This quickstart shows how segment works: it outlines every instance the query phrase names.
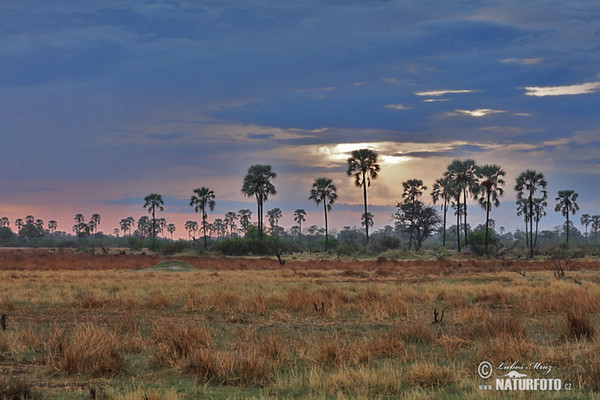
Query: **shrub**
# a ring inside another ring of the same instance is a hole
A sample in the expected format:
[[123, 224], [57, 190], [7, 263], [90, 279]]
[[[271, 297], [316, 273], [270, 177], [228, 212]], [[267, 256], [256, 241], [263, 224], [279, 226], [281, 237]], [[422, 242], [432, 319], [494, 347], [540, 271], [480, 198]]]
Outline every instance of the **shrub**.
[[174, 241], [163, 243], [162, 250], [162, 254], [165, 255], [172, 255], [183, 252], [184, 251], [190, 248], [190, 246], [189, 242], [182, 240], [177, 240], [179, 241]]
[[285, 252], [288, 250], [286, 245], [278, 237], [270, 236], [266, 236], [263, 240], [255, 239], [247, 239], [235, 238], [222, 241], [215, 246], [215, 250], [225, 255], [237, 256], [254, 255], [273, 255]]

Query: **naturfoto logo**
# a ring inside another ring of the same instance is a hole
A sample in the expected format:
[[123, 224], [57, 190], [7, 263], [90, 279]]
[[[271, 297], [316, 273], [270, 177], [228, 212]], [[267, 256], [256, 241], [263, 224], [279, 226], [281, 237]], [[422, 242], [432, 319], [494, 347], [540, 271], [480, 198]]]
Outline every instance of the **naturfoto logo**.
[[[537, 362], [527, 364], [527, 363], [518, 362], [508, 363], [502, 362], [495, 369], [489, 361], [482, 361], [478, 367], [478, 373], [480, 377], [487, 380], [493, 376], [495, 371], [499, 372], [494, 381], [478, 386], [480, 390], [520, 391], [549, 391], [572, 390], [572, 384], [568, 383], [563, 384], [562, 379], [548, 377], [554, 366]], [[543, 376], [533, 378], [529, 376], [532, 373]]]

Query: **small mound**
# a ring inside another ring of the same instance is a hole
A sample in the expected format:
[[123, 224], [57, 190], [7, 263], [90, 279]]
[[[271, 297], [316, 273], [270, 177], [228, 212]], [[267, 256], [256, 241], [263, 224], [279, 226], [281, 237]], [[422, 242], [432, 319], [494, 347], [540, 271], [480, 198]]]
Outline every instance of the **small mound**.
[[153, 266], [149, 268], [149, 270], [162, 271], [174, 271], [174, 272], [195, 270], [197, 269], [191, 266], [186, 262], [181, 260], [164, 260]]

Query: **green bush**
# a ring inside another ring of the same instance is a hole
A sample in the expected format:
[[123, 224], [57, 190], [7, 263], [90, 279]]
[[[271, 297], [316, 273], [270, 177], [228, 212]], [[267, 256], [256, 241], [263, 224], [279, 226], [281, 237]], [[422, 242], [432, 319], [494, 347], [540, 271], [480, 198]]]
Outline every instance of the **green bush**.
[[273, 255], [287, 251], [287, 246], [277, 237], [265, 236], [263, 240], [255, 239], [248, 239], [234, 238], [225, 240], [217, 244], [214, 248], [217, 252], [226, 255], [238, 256], [253, 255]]
[[186, 241], [182, 240], [180, 240], [173, 242], [174, 241], [164, 243], [161, 250], [163, 255], [172, 255], [183, 252], [184, 251], [190, 248], [190, 243]]
[[[483, 231], [476, 230], [469, 232], [468, 237], [469, 245], [472, 252], [480, 256], [486, 255], [485, 240], [485, 232]], [[488, 229], [488, 249], [487, 254], [492, 255], [496, 254], [496, 250], [498, 245], [498, 241], [494, 234], [494, 230]]]
[[140, 240], [134, 237], [129, 237], [127, 241], [127, 243], [131, 251], [141, 251], [143, 247], [143, 242]]

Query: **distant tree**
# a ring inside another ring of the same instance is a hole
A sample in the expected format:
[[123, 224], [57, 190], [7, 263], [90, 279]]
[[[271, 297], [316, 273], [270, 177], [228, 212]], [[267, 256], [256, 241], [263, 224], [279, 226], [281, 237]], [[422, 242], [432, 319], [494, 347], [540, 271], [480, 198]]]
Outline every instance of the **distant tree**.
[[[408, 208], [413, 208], [412, 215], [417, 215], [416, 210], [421, 197], [423, 193], [427, 188], [423, 185], [423, 181], [419, 179], [411, 179], [402, 183], [403, 188], [403, 192], [402, 196], [404, 200], [403, 204]], [[415, 221], [411, 220], [411, 223], [408, 228], [409, 236], [409, 245], [408, 249], [411, 249], [412, 245], [414, 226]], [[400, 203], [396, 206], [400, 207]]]
[[57, 228], [57, 221], [53, 220], [49, 220], [51, 221], [48, 221], [48, 229], [50, 233], [50, 234], [54, 233], [54, 232]]
[[204, 239], [204, 247], [207, 248], [207, 242], [206, 221], [207, 215], [206, 210], [207, 206], [213, 212], [215, 205], [215, 195], [214, 191], [206, 187], [202, 187], [193, 190], [194, 194], [190, 200], [190, 204], [193, 208], [196, 213], [201, 210], [202, 212], [202, 223]]
[[232, 237], [234, 229], [236, 229], [236, 225], [235, 222], [239, 217], [237, 213], [233, 211], [230, 211], [226, 213], [224, 220], [225, 224], [229, 227], [229, 236]]
[[424, 205], [421, 201], [416, 200], [412, 202], [403, 202], [397, 204], [398, 209], [394, 216], [397, 219], [404, 230], [412, 232], [414, 236], [415, 250], [419, 251], [422, 245], [423, 241], [432, 235], [442, 221], [442, 219], [433, 207]]
[[246, 232], [247, 228], [250, 223], [250, 219], [252, 214], [252, 211], [248, 209], [242, 209], [238, 211], [239, 215], [240, 224], [245, 232]]
[[542, 217], [547, 215], [545, 208], [549, 205], [544, 198], [535, 198], [534, 201], [533, 218], [535, 222], [535, 228], [534, 237], [533, 248], [537, 247], [538, 231], [539, 223]]
[[151, 228], [151, 232], [152, 238], [156, 238], [157, 229], [156, 220], [156, 210], [164, 211], [163, 207], [164, 203], [162, 195], [153, 193], [144, 198], [144, 203], [143, 208], [147, 208], [152, 215]]
[[218, 238], [225, 236], [226, 232], [226, 227], [222, 219], [218, 218], [213, 221], [213, 227], [216, 232]]
[[310, 193], [309, 200], [313, 200], [317, 206], [323, 203], [325, 230], [325, 251], [328, 251], [328, 212], [332, 210], [332, 206], [338, 198], [336, 186], [333, 184], [332, 179], [320, 177], [314, 180]]
[[10, 221], [8, 217], [2, 217], [0, 220], [0, 227], [4, 227], [8, 228], [10, 225]]
[[83, 214], [79, 213], [74, 216], [75, 224], [79, 224], [84, 222], [85, 220], [85, 218]]
[[448, 207], [453, 197], [452, 186], [452, 182], [450, 178], [446, 176], [444, 176], [435, 180], [431, 194], [434, 205], [441, 199], [443, 202], [441, 206], [443, 214], [443, 246], [446, 247], [446, 236], [447, 214]]
[[499, 198], [503, 195], [504, 191], [502, 186], [506, 183], [503, 179], [505, 172], [499, 165], [492, 165], [476, 166], [475, 172], [478, 179], [476, 181], [474, 188], [474, 194], [480, 205], [486, 212], [485, 245], [485, 252], [488, 253], [489, 235], [489, 224], [490, 220], [489, 215], [492, 206], [497, 207], [499, 206], [500, 202]]
[[354, 176], [354, 180], [355, 186], [363, 188], [364, 212], [362, 216], [363, 220], [366, 218], [366, 223], [363, 224], [365, 228], [366, 238], [366, 242], [369, 243], [369, 228], [367, 203], [367, 187], [370, 187], [371, 183], [371, 179], [376, 179], [380, 170], [380, 166], [378, 163], [378, 154], [370, 149], [360, 149], [352, 152], [350, 157], [347, 160], [347, 176]]
[[586, 240], [588, 237], [588, 227], [592, 221], [591, 217], [589, 214], [585, 213], [586, 214], [582, 214], [581, 217], [580, 221], [583, 227], [584, 226], [585, 228], [585, 234]]
[[15, 220], [15, 225], [17, 228], [17, 232], [18, 234], [24, 225], [24, 223], [23, 219], [19, 218]]
[[590, 218], [592, 219], [591, 226], [592, 224], [592, 229], [594, 233], [594, 245], [596, 245], [597, 241], [597, 233], [599, 229], [600, 231], [600, 215], [594, 215]]
[[42, 237], [44, 233], [43, 222], [40, 218], [36, 220], [33, 216], [29, 215], [25, 217], [25, 221], [21, 227], [18, 234], [20, 238], [31, 239]]
[[304, 209], [296, 209], [294, 212], [294, 221], [298, 223], [298, 230], [299, 240], [301, 243], [302, 226], [302, 222], [306, 221], [305, 220], [306, 212]]
[[169, 223], [166, 229], [170, 233], [171, 237], [172, 240], [173, 238], [173, 234], [176, 230], [176, 228], [175, 224], [171, 223]]
[[516, 203], [517, 209], [517, 216], [523, 216], [525, 224], [525, 241], [527, 249], [529, 249], [529, 226], [528, 228], [529, 222], [529, 207], [528, 203], [526, 199], [520, 198], [522, 199], [517, 199]]
[[196, 221], [188, 220], [187, 222], [186, 220], [184, 227], [188, 233], [189, 237], [193, 239], [195, 242], [195, 234], [198, 230], [198, 224]]
[[119, 237], [120, 229], [118, 228], [114, 228], [113, 233], [114, 236], [118, 238]]
[[535, 200], [534, 195], [539, 191], [543, 196], [538, 198], [543, 202], [546, 200], [547, 196], [546, 188], [547, 184], [543, 174], [536, 171], [527, 169], [528, 170], [524, 171], [517, 177], [514, 189], [517, 193], [517, 205], [519, 201], [526, 202], [529, 208], [527, 215], [529, 219], [529, 231], [530, 235], [529, 242], [530, 257], [533, 258], [534, 243], [533, 240], [533, 230], [534, 208]]
[[119, 224], [124, 236], [129, 232], [130, 236], [131, 234], [131, 229], [135, 221], [133, 217], [130, 217], [132, 216], [121, 219]]
[[138, 219], [137, 224], [138, 232], [141, 238], [144, 239], [148, 236], [153, 234], [151, 233], [155, 231], [152, 222], [149, 217], [145, 216], [143, 216]]
[[269, 195], [275, 195], [276, 191], [275, 187], [270, 180], [277, 178], [277, 174], [272, 170], [270, 165], [255, 164], [250, 167], [243, 181], [242, 192], [245, 196], [250, 197], [255, 196], [257, 203], [258, 233], [259, 237], [262, 241], [264, 227], [263, 226], [263, 208], [264, 202], [268, 200]]
[[164, 239], [164, 231], [165, 231], [168, 224], [166, 219], [164, 218], [158, 218], [156, 222], [157, 233], [162, 233]]
[[85, 218], [83, 214], [79, 213], [74, 216], [75, 225], [72, 228], [73, 232], [75, 233], [77, 237], [82, 238], [88, 237], [91, 233], [91, 229], [89, 225], [85, 222]]
[[273, 209], [268, 211], [267, 214], [268, 219], [270, 226], [271, 231], [272, 233], [278, 231], [278, 223], [280, 219], [282, 216], [282, 212], [280, 208], [275, 208]]
[[100, 214], [94, 213], [96, 214], [93, 214], [88, 225], [90, 226], [91, 230], [91, 234], [97, 233], [98, 227], [99, 226], [101, 221], [101, 217]]
[[574, 190], [560, 190], [556, 199], [557, 203], [555, 207], [555, 212], [561, 212], [566, 218], [566, 244], [568, 248], [569, 242], [569, 215], [571, 214], [575, 215], [576, 211], [580, 209], [576, 202], [578, 195]]

